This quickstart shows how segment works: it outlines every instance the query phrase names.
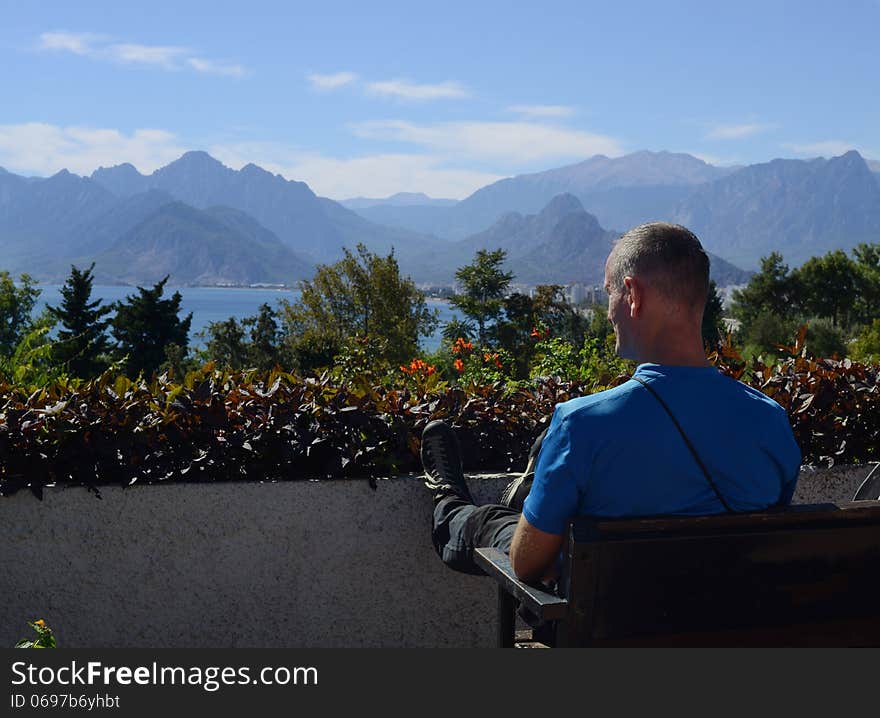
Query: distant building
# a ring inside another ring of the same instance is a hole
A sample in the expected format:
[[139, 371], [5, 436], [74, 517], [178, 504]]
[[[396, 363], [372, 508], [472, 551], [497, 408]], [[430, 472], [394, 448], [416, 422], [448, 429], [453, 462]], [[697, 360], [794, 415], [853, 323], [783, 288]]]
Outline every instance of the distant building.
[[573, 305], [591, 304], [602, 303], [602, 297], [603, 289], [594, 285], [587, 285], [583, 283], [573, 283], [565, 287], [563, 291], [565, 297], [568, 302]]

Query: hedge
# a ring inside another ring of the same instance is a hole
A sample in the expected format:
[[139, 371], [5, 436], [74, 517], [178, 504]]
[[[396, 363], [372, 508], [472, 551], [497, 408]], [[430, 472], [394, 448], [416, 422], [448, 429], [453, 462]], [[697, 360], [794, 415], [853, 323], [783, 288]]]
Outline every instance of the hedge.
[[[347, 477], [363, 477], [375, 485], [376, 477], [420, 471], [419, 436], [430, 419], [446, 419], [457, 429], [467, 471], [512, 471], [524, 466], [530, 444], [547, 423], [556, 403], [589, 393], [600, 387], [553, 378], [538, 379], [525, 386], [496, 383], [488, 386], [442, 387], [426, 394], [407, 387], [372, 386], [334, 381], [326, 374], [317, 378], [299, 378], [277, 369], [267, 373], [222, 371], [210, 364], [177, 384], [165, 375], [137, 381], [106, 375], [87, 383], [61, 381], [34, 392], [0, 383], [0, 493], [6, 496], [26, 487], [40, 498], [45, 485], [83, 485], [100, 495], [99, 485], [165, 482], [262, 481]], [[860, 463], [880, 457], [880, 391], [877, 367], [826, 359], [814, 361], [798, 355], [769, 368], [756, 359], [746, 366], [729, 350], [710, 357], [722, 371], [742, 380], [777, 400], [787, 410], [806, 464]], [[617, 384], [628, 379], [623, 374], [610, 383]]]

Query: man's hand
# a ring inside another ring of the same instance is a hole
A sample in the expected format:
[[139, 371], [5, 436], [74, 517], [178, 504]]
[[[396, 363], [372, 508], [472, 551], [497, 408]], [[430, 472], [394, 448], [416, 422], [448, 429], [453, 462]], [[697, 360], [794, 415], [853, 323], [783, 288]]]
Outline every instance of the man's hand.
[[549, 577], [563, 541], [563, 535], [556, 535], [545, 532], [531, 525], [525, 517], [521, 515], [513, 537], [510, 552], [511, 565], [517, 577], [524, 581], [529, 581]]

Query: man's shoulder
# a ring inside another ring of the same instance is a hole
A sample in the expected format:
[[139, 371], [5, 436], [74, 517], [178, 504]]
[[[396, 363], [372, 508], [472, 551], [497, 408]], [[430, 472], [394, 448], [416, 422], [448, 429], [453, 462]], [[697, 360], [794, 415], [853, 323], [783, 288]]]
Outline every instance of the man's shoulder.
[[635, 381], [629, 380], [615, 387], [557, 404], [557, 410], [560, 414], [560, 419], [564, 420], [579, 419], [594, 415], [606, 418], [624, 407], [631, 400], [634, 390], [638, 385]]
[[772, 398], [761, 391], [740, 381], [731, 378], [728, 385], [731, 391], [740, 395], [742, 399], [758, 402], [766, 408], [785, 415], [785, 409], [777, 402]]

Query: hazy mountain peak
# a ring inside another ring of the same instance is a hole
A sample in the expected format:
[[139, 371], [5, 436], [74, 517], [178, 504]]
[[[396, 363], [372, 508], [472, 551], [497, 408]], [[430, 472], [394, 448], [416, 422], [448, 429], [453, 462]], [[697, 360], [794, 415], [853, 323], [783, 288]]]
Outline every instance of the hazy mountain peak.
[[449, 206], [457, 204], [457, 200], [431, 197], [422, 192], [399, 192], [384, 198], [356, 197], [342, 200], [338, 203], [352, 210], [364, 209], [372, 207], [419, 207], [430, 206], [434, 207]]
[[614, 158], [597, 155], [585, 161], [543, 172], [518, 176], [514, 181], [556, 185], [560, 190], [569, 191], [577, 195], [620, 187], [686, 185], [695, 185], [710, 181], [729, 173], [729, 170], [717, 168], [689, 154], [660, 151], [642, 150]]
[[91, 178], [94, 179], [99, 176], [106, 176], [111, 174], [117, 177], [123, 177], [128, 178], [133, 177], [142, 178], [144, 177], [133, 164], [127, 162], [107, 167], [100, 166], [92, 173]]
[[829, 162], [834, 162], [838, 164], [849, 166], [867, 167], [867, 164], [859, 152], [855, 150], [850, 150], [845, 153], [837, 157], [833, 157], [829, 159]]
[[386, 203], [409, 204], [424, 204], [430, 202], [432, 198], [421, 192], [398, 192], [385, 199]]
[[110, 167], [99, 166], [92, 174], [99, 173], [97, 172], [115, 171], [120, 172], [141, 174], [134, 165], [128, 162], [124, 162], [119, 164], [110, 166]]
[[548, 219], [553, 219], [557, 220], [568, 214], [584, 212], [583, 206], [579, 199], [570, 193], [563, 193], [554, 196], [540, 212], [538, 216], [540, 221], [545, 221]]
[[226, 167], [220, 161], [216, 159], [207, 152], [199, 150], [192, 150], [186, 152], [179, 158], [168, 165], [169, 166], [177, 164], [185, 165], [208, 166], [215, 166]]
[[745, 267], [756, 267], [758, 258], [774, 250], [781, 252], [788, 263], [793, 265], [833, 249], [847, 249], [863, 241], [875, 241], [880, 234], [880, 187], [859, 152], [851, 151], [837, 157], [806, 160], [776, 159], [766, 163], [751, 165], [697, 189], [674, 211], [674, 219], [693, 230], [703, 241], [705, 247]]
[[241, 175], [266, 176], [276, 176], [270, 172], [254, 163], [248, 163], [242, 167], [239, 171]]

